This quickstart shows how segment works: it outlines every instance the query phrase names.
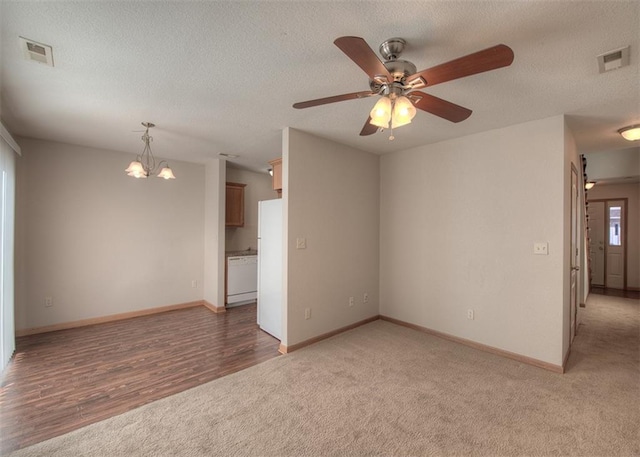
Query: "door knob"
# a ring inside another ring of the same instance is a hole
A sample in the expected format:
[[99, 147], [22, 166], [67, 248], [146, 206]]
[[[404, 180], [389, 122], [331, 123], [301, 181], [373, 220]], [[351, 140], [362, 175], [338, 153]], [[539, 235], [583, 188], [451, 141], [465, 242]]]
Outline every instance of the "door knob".
[[580, 267], [579, 266], [575, 266], [570, 269], [573, 271], [579, 271], [580, 269]]

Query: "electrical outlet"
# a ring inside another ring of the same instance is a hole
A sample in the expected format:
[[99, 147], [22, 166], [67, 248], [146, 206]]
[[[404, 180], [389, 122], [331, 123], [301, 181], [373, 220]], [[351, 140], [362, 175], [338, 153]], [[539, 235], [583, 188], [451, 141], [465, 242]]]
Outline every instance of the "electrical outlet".
[[548, 255], [548, 242], [538, 242], [534, 243], [534, 254], [537, 255]]
[[354, 306], [355, 301], [354, 297], [349, 297], [349, 302], [348, 302], [350, 307]]
[[305, 319], [307, 320], [311, 318], [311, 308], [306, 308], [305, 311]]
[[191, 285], [192, 288], [197, 288], [197, 280], [192, 280]]
[[52, 307], [53, 305], [53, 301], [52, 297], [45, 297], [45, 301], [44, 306], [47, 307]]
[[369, 299], [368, 293], [364, 293], [363, 296], [363, 303], [368, 303]]
[[467, 317], [469, 320], [473, 320], [474, 318], [474, 310], [472, 309], [468, 309], [467, 312]]

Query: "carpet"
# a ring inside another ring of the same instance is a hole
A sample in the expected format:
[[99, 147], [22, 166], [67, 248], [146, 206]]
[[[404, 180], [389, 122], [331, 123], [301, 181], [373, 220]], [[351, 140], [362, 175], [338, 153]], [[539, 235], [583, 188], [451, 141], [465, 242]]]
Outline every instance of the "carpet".
[[627, 456], [640, 455], [639, 433], [640, 363], [640, 302], [634, 299], [591, 296], [565, 374], [556, 374], [383, 321], [376, 321], [303, 349], [53, 439], [10, 453], [11, 457], [56, 456], [377, 456], [413, 455], [526, 456], [532, 455]]

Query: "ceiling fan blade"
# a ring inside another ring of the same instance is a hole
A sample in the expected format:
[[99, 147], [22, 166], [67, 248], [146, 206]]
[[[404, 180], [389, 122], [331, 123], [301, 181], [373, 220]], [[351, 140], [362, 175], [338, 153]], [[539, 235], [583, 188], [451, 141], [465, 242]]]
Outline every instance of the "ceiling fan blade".
[[501, 44], [496, 46], [474, 53], [422, 71], [410, 76], [406, 79], [408, 82], [413, 81], [421, 77], [426, 81], [426, 85], [429, 86], [456, 79], [508, 66], [513, 62], [514, 56], [513, 51], [507, 45]]
[[460, 122], [466, 119], [471, 115], [472, 111], [468, 109], [431, 95], [418, 91], [414, 91], [408, 96], [417, 108], [448, 120], [452, 122]]
[[379, 79], [380, 76], [384, 76], [390, 83], [393, 79], [383, 63], [369, 46], [364, 39], [358, 37], [346, 36], [335, 39], [334, 44], [339, 48], [365, 72], [372, 80]]
[[338, 102], [348, 100], [363, 98], [369, 97], [377, 94], [371, 91], [360, 91], [362, 92], [357, 92], [322, 98], [318, 99], [295, 103], [293, 107], [297, 109], [301, 109], [320, 105]]
[[378, 131], [378, 127], [374, 125], [370, 124], [371, 118], [370, 116], [369, 116], [360, 133], [360, 136], [365, 136], [373, 134], [377, 132]]

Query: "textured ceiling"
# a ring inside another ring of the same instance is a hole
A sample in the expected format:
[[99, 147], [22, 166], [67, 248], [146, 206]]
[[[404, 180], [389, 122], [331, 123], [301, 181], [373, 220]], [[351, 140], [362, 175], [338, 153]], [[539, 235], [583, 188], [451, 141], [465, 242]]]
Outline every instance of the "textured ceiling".
[[[281, 131], [286, 125], [375, 153], [384, 153], [565, 113], [582, 153], [630, 147], [615, 131], [626, 124], [640, 123], [639, 53], [640, 3], [636, 1], [568, 2], [495, 1], [487, 2], [244, 1], [240, 2], [16, 2], [1, 0], [1, 118], [10, 130], [17, 135], [134, 153], [141, 153], [140, 121], [155, 122], [153, 150], [158, 157], [202, 162], [221, 153], [240, 155], [233, 163], [255, 169], [266, 169], [268, 160], [281, 154]], [[358, 134], [374, 102], [373, 97], [295, 111], [293, 102], [368, 89], [368, 77], [332, 43], [335, 38], [346, 35], [362, 36], [375, 51], [384, 39], [400, 35], [409, 43], [402, 58], [411, 61], [421, 70], [503, 42], [514, 50], [515, 62], [509, 67], [437, 85], [425, 91], [473, 110], [469, 119], [457, 125], [420, 111], [412, 124], [397, 130], [395, 141], [389, 141], [384, 133], [361, 138]], [[18, 35], [53, 46], [55, 68], [23, 60], [18, 43]], [[631, 66], [599, 75], [595, 55], [631, 44]]]

